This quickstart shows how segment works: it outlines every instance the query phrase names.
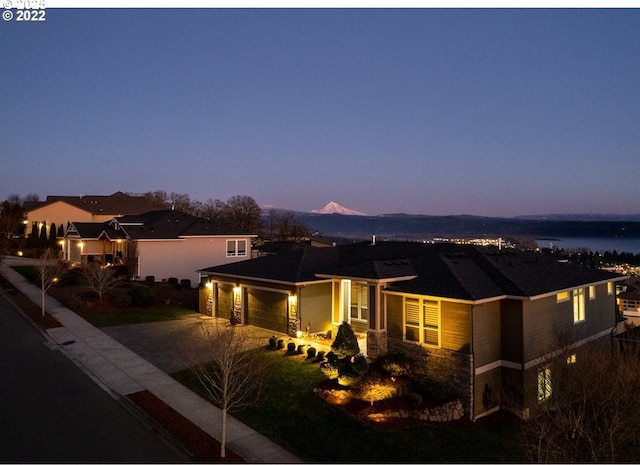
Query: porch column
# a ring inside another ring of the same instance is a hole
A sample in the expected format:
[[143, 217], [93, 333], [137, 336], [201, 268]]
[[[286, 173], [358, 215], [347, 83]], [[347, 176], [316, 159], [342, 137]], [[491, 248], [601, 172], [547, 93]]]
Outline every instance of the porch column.
[[369, 286], [369, 301], [369, 323], [367, 333], [367, 353], [368, 357], [375, 358], [388, 354], [386, 323], [386, 306], [383, 301], [382, 286], [380, 283], [376, 283], [375, 286]]

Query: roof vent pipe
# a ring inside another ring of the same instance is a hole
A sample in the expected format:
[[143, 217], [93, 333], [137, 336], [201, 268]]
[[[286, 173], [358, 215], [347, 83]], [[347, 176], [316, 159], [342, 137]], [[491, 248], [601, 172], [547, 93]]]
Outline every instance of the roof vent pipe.
[[372, 245], [375, 245], [376, 243], [376, 236], [374, 235], [372, 235]]

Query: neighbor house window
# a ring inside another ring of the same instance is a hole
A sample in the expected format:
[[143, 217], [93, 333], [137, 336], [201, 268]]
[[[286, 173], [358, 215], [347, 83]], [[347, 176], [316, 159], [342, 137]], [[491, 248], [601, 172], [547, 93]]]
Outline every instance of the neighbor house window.
[[227, 257], [242, 256], [247, 256], [247, 241], [244, 239], [240, 240], [227, 240]]
[[609, 295], [613, 294], [614, 290], [614, 286], [613, 282], [607, 282], [607, 292]]
[[366, 282], [357, 282], [351, 281], [351, 292], [350, 313], [351, 319], [358, 320], [368, 320], [368, 287]]
[[585, 288], [580, 288], [573, 291], [573, 303], [574, 323], [581, 322], [585, 320]]
[[577, 360], [576, 354], [572, 354], [567, 357], [567, 363], [568, 365], [575, 364]]
[[552, 393], [551, 374], [551, 370], [548, 366], [538, 371], [537, 378], [537, 397], [538, 401], [543, 401], [551, 397]]
[[440, 334], [439, 328], [440, 324], [440, 306], [438, 301], [426, 299], [407, 298], [405, 301], [405, 340], [410, 341], [418, 342], [430, 345], [439, 346], [441, 342], [439, 338]]
[[594, 300], [596, 297], [596, 289], [595, 285], [590, 285], [589, 288], [589, 298], [590, 300]]
[[558, 303], [570, 300], [569, 299], [569, 292], [565, 291], [566, 292], [559, 292], [557, 295], [557, 303]]

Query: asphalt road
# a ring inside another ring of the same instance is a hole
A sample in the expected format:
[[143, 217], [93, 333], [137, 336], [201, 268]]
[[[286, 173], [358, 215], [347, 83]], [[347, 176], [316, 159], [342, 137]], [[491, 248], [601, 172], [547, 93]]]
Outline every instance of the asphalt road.
[[0, 289], [0, 462], [21, 463], [176, 463], [185, 461], [185, 457], [169, 445], [152, 427], [104, 390], [53, 345], [49, 344], [44, 335], [9, 303]]

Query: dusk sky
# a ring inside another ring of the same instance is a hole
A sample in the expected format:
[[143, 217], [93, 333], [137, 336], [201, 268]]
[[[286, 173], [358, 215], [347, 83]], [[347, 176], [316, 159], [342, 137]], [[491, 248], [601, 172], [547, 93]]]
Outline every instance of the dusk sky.
[[91, 9], [47, 9], [45, 23], [1, 22], [2, 55], [0, 97], [0, 201], [11, 195], [108, 195], [117, 191], [141, 193], [156, 190], [189, 194], [192, 200], [227, 199], [234, 195], [250, 195], [260, 204], [302, 211], [322, 208], [330, 200], [364, 213], [463, 214], [494, 216], [563, 213], [640, 213], [640, 9]]

